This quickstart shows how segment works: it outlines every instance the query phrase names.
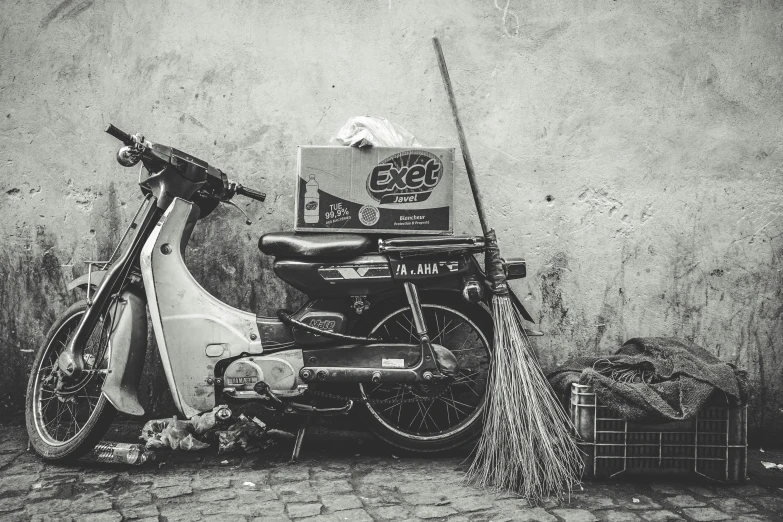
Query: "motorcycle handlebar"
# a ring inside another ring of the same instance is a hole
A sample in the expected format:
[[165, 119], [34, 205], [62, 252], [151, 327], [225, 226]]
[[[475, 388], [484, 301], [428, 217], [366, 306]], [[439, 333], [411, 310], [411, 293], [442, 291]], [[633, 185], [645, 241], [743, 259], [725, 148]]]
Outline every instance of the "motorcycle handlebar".
[[[137, 145], [141, 146], [143, 151], [143, 137], [135, 137], [110, 124], [106, 127], [105, 132], [116, 138], [128, 146], [132, 146]], [[233, 193], [242, 195], [249, 198], [262, 202], [266, 200], [266, 194], [256, 190], [245, 187], [236, 183]], [[137, 163], [139, 157], [135, 157], [127, 163], [117, 159], [125, 166], [130, 166]], [[224, 178], [225, 176], [222, 172], [218, 170]], [[208, 170], [211, 168], [207, 166]]]
[[119, 140], [125, 144], [130, 145], [134, 143], [130, 134], [126, 133], [113, 125], [114, 124], [109, 124], [104, 131]]
[[243, 186], [238, 184], [235, 193], [239, 194], [261, 202], [265, 201], [266, 197], [266, 194]]

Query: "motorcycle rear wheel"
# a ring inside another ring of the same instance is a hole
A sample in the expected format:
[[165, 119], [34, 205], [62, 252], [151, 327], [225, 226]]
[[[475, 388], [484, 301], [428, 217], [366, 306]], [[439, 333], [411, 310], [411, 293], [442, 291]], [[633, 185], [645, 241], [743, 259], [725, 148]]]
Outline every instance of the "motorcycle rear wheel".
[[[493, 324], [490, 312], [479, 305], [465, 303], [458, 294], [433, 293], [421, 295], [422, 307], [431, 341], [451, 350], [458, 359], [461, 372], [453, 385], [441, 385], [359, 384], [361, 398], [390, 401], [379, 406], [368, 402], [362, 408], [367, 427], [377, 437], [398, 449], [411, 454], [444, 453], [475, 441], [481, 433], [483, 421], [483, 408], [486, 399], [491, 346], [493, 337]], [[411, 311], [406, 299], [391, 299], [370, 309], [354, 330], [357, 334], [370, 335], [399, 342], [418, 342], [412, 323]], [[423, 400], [406, 403], [402, 400], [415, 398]]]
[[116, 410], [101, 393], [108, 359], [108, 336], [110, 332], [110, 320], [103, 320], [98, 323], [88, 341], [84, 351], [88, 369], [79, 380], [71, 382], [61, 381], [57, 371], [57, 358], [67, 344], [89, 306], [86, 301], [79, 301], [67, 309], [52, 326], [37, 353], [29, 376], [26, 399], [26, 426], [31, 445], [37, 454], [45, 459], [53, 461], [65, 461], [79, 458], [91, 450], [108, 430], [116, 414]]

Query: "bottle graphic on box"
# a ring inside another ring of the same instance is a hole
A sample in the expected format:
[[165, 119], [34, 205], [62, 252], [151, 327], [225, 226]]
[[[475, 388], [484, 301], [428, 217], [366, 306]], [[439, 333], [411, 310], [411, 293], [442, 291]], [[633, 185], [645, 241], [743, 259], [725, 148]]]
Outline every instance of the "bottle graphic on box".
[[309, 179], [306, 185], [306, 189], [304, 197], [304, 222], [310, 224], [314, 224], [319, 222], [319, 187], [314, 174], [310, 174]]

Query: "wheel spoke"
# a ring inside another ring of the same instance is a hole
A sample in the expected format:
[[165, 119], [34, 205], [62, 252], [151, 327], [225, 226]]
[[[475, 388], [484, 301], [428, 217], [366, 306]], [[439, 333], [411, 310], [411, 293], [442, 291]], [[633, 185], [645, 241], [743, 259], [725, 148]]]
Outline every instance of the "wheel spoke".
[[408, 426], [408, 430], [409, 429], [411, 428], [418, 417], [419, 413], [422, 413], [421, 406], [419, 402], [415, 402], [416, 406], [417, 406], [418, 410], [411, 421]]
[[475, 409], [472, 405], [456, 400], [450, 390], [452, 403], [461, 405], [462, 406], [473, 409]]
[[[383, 405], [370, 403], [366, 405], [381, 423], [400, 433], [427, 437], [455, 433], [471, 425], [478, 417], [486, 390], [486, 380], [490, 362], [488, 337], [471, 319], [447, 306], [422, 303], [426, 328], [430, 333], [432, 342], [440, 344], [456, 355], [460, 367], [464, 368], [452, 383], [437, 385], [421, 383], [412, 383], [394, 388], [388, 385], [363, 385], [368, 391], [367, 398], [383, 401]], [[407, 306], [381, 320], [369, 334], [381, 333], [383, 338], [403, 340], [407, 334], [408, 342], [417, 342], [418, 338], [411, 310]]]
[[464, 348], [465, 345], [471, 337], [467, 336], [466, 337], [459, 349], [455, 350], [451, 350], [452, 352], [453, 353], [468, 350], [473, 349], [471, 348], [464, 349]]
[[469, 415], [469, 412], [464, 411], [460, 408], [456, 406], [456, 402], [458, 402], [452, 399], [450, 403], [447, 399], [441, 398], [438, 399], [441, 400], [448, 406], [449, 406], [454, 409], [454, 410], [458, 420], [459, 418], [459, 414], [465, 415], [465, 416]]
[[[403, 402], [399, 402], [399, 408], [397, 420], [398, 424], [401, 422], [400, 419], [402, 411]], [[402, 395], [400, 399], [402, 401], [404, 400], [407, 389], [403, 386], [401, 386], [402, 390]]]
[[424, 413], [426, 417], [427, 417], [431, 420], [437, 431], [441, 431], [434, 418], [429, 413], [430, 410], [435, 403], [434, 399], [432, 400], [431, 400], [429, 405], [425, 411]]
[[50, 424], [54, 423], [55, 432], [59, 429], [59, 421], [65, 411], [62, 407], [62, 402], [58, 397], [57, 402], [57, 410], [54, 418], [46, 424], [47, 429]]
[[445, 336], [444, 332], [453, 321], [454, 320], [450, 320], [439, 332], [437, 336], [433, 339], [433, 343], [435, 339], [441, 338], [441, 343], [445, 342]]
[[423, 423], [424, 428], [428, 430], [427, 417], [427, 412], [423, 407], [421, 402], [417, 402], [417, 404], [418, 408], [422, 415], [422, 419], [419, 424], [419, 429], [421, 429]]
[[407, 328], [398, 321], [396, 321], [397, 324], [406, 331], [409, 335], [409, 343], [412, 342], [414, 335], [411, 329], [409, 328]]
[[460, 383], [453, 383], [452, 386], [466, 386], [472, 393], [478, 397], [482, 397], [481, 396], [478, 392], [476, 392], [474, 388], [468, 384], [463, 382], [462, 382]]
[[53, 396], [47, 399], [45, 399], [39, 400], [39, 407], [42, 414], [43, 415], [54, 400], [58, 400], [57, 396], [53, 394]]
[[[379, 411], [383, 412], [388, 411], [392, 409], [402, 405], [402, 403], [400, 402], [395, 402], [389, 406]], [[399, 400], [399, 396], [400, 394], [398, 390], [398, 392], [393, 399], [398, 400]]]
[[70, 415], [70, 420], [67, 427], [65, 435], [67, 437], [70, 432], [71, 432], [71, 428], [75, 422], [75, 413], [71, 405], [71, 401], [69, 401], [64, 404], [66, 404], [66, 408]]
[[[88, 394], [86, 389], [84, 389], [83, 392], [89, 406], [90, 414], [91, 414], [94, 408], [94, 406], [90, 395]], [[95, 398], [95, 404], [97, 404], [97, 398]]]
[[479, 383], [475, 379], [471, 378], [478, 375], [478, 372], [473, 372], [468, 375], [462, 374], [456, 378], [453, 384], [456, 385], [464, 385], [468, 382], [478, 385]]
[[[453, 331], [457, 329], [460, 325], [459, 323], [452, 328], [453, 329], [447, 330], [444, 334], [443, 333], [444, 337]], [[444, 328], [444, 329], [448, 327], [448, 326]]]

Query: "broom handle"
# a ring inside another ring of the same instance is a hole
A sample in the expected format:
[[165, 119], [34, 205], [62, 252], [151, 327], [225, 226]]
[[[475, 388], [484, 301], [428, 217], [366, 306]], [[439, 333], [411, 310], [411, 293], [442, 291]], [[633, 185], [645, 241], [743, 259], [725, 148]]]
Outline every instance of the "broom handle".
[[457, 129], [459, 141], [470, 185], [474, 199], [481, 227], [485, 237], [489, 230], [478, 186], [475, 177], [475, 173], [471, 157], [465, 137], [464, 131], [460, 120], [456, 101], [449, 75], [444, 55], [438, 37], [433, 37], [433, 43], [438, 59], [441, 74], [443, 81], [451, 107], [453, 116]]

